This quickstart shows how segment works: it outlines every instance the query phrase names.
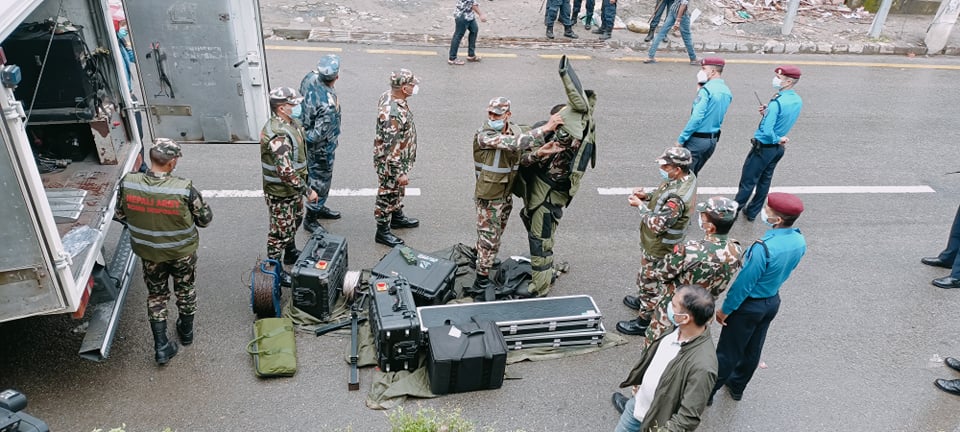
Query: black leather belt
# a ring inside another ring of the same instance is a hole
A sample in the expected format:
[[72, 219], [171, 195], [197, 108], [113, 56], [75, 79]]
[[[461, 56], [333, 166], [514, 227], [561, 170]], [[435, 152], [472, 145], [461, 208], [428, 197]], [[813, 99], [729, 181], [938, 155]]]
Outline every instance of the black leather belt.
[[700, 138], [719, 138], [721, 134], [721, 130], [716, 132], [711, 133], [703, 132], [696, 132], [692, 134], [691, 133], [691, 137]]
[[756, 147], [777, 147], [781, 145], [779, 144], [765, 144], [760, 142], [754, 138], [751, 138], [751, 143]]

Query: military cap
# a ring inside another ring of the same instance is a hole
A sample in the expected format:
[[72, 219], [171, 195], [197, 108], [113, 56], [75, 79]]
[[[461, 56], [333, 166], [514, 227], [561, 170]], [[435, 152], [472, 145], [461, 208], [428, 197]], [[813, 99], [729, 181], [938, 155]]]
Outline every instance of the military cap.
[[270, 98], [271, 102], [283, 102], [296, 105], [301, 103], [303, 99], [294, 88], [286, 87], [277, 87], [270, 91]]
[[725, 60], [721, 58], [717, 57], [709, 57], [701, 59], [701, 66], [725, 66]]
[[671, 164], [669, 165], [687, 166], [691, 164], [692, 160], [692, 156], [689, 150], [683, 147], [673, 146], [666, 149], [660, 157], [655, 161], [660, 165]]
[[502, 115], [510, 110], [511, 103], [510, 100], [504, 97], [497, 97], [490, 100], [488, 107], [488, 112], [498, 115]]
[[802, 201], [796, 196], [792, 194], [779, 192], [770, 193], [767, 198], [767, 203], [770, 208], [779, 214], [785, 216], [798, 216], [803, 212], [804, 208]]
[[711, 216], [711, 218], [722, 221], [733, 221], [736, 217], [738, 205], [737, 201], [724, 197], [717, 196], [707, 199], [706, 201], [700, 202], [696, 205], [696, 210], [707, 214]]
[[798, 67], [790, 65], [783, 65], [775, 69], [775, 73], [788, 77], [795, 79], [799, 79], [801, 75], [801, 71]]
[[321, 78], [328, 79], [336, 78], [338, 76], [340, 68], [340, 56], [333, 54], [323, 55], [318, 62], [316, 69]]
[[181, 157], [182, 155], [181, 146], [170, 138], [156, 138], [150, 150], [156, 150], [162, 154], [169, 157]]
[[406, 69], [400, 69], [396, 71], [393, 71], [390, 76], [390, 82], [391, 86], [396, 87], [400, 87], [404, 85], [411, 84], [418, 84], [419, 80], [410, 70]]

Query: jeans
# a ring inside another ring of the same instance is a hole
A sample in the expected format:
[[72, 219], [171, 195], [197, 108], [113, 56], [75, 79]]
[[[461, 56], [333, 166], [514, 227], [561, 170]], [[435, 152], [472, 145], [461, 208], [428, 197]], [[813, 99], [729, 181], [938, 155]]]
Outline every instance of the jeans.
[[631, 397], [626, 403], [622, 414], [614, 432], [640, 432], [642, 427], [642, 422], [636, 419], [633, 414], [635, 407], [635, 398]]
[[780, 304], [780, 298], [778, 294], [771, 297], [762, 299], [746, 299], [739, 308], [729, 315], [723, 328], [717, 346], [718, 374], [714, 389], [714, 393], [726, 384], [733, 393], [742, 394], [746, 386], [751, 379], [759, 363], [767, 332], [772, 321], [776, 317]]
[[617, 4], [613, 3], [611, 4], [609, 0], [601, 0], [601, 29], [605, 32], [612, 32], [614, 24], [616, 13]]
[[468, 42], [468, 57], [475, 57], [475, 49], [478, 30], [476, 19], [472, 20], [467, 20], [461, 17], [455, 17], [455, 31], [451, 41], [451, 45], [448, 60], [455, 60], [457, 57], [460, 44], [463, 37], [466, 32], [469, 31]]
[[[690, 29], [690, 23], [689, 14], [684, 13], [680, 20], [680, 33], [690, 60], [696, 60], [696, 55], [694, 51]], [[668, 15], [663, 27], [657, 33], [650, 46], [648, 53], [648, 57], [653, 58], [655, 57], [656, 50], [659, 45], [666, 37], [668, 33], [676, 21], [676, 15]]]
[[547, 4], [545, 18], [545, 24], [548, 28], [552, 28], [554, 24], [557, 20], [559, 15], [561, 23], [563, 24], [565, 28], [574, 25], [570, 17], [571, 13], [570, 0], [547, 0]]
[[649, 23], [651, 31], [659, 26], [659, 24], [664, 14], [668, 14], [670, 9], [672, 5], [675, 0], [658, 0], [656, 4], [655, 10], [653, 14]]
[[[743, 166], [737, 194], [735, 200], [740, 206], [740, 210], [750, 219], [756, 218], [765, 203], [776, 165], [784, 154], [784, 146], [779, 145], [775, 146], [765, 146], [749, 152]], [[749, 198], [755, 187], [756, 189], [752, 199]]]
[[[595, 24], [592, 17], [595, 6], [595, 0], [585, 0], [586, 23], [590, 25]], [[584, 0], [574, 0], [573, 3], [571, 16], [571, 20], [575, 25], [581, 9], [582, 2], [584, 4]]]
[[960, 208], [959, 206], [954, 220], [947, 246], [939, 255], [938, 258], [945, 263], [952, 263], [952, 270], [950, 276], [957, 279], [960, 279], [960, 254], [958, 254], [958, 249], [960, 249]]

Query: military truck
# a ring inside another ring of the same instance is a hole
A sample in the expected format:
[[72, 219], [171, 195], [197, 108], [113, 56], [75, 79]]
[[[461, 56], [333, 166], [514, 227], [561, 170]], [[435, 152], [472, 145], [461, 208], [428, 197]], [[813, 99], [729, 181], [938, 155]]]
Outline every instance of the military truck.
[[119, 183], [126, 173], [146, 168], [142, 161], [144, 144], [159, 136], [187, 143], [224, 143], [257, 142], [259, 130], [268, 117], [268, 89], [257, 0], [205, 0], [201, 2], [162, 2], [106, 0], [19, 0], [0, 3], [0, 202], [0, 323], [41, 315], [72, 314], [87, 331], [79, 350], [82, 357], [98, 361], [107, 358], [138, 259], [131, 253], [127, 228], [113, 219]]

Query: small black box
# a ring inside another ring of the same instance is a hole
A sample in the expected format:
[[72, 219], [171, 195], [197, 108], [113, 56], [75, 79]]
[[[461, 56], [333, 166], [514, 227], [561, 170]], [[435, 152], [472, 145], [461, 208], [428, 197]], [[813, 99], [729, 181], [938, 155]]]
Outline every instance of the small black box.
[[[393, 248], [372, 270], [372, 274], [376, 277], [390, 277], [401, 276], [409, 282], [418, 306], [442, 304], [455, 297], [454, 282], [456, 263], [450, 260], [434, 256], [400, 245]], [[410, 263], [404, 256], [404, 252], [416, 262]]]
[[497, 324], [492, 321], [475, 321], [462, 324], [448, 324], [429, 328], [428, 333], [429, 344], [428, 373], [431, 389], [434, 394], [457, 393], [479, 390], [500, 388], [504, 377], [507, 352], [506, 342]]
[[299, 309], [321, 320], [329, 320], [332, 311], [339, 295], [341, 293], [348, 264], [347, 242], [344, 237], [325, 232], [313, 235], [308, 241], [291, 271], [293, 305]]
[[410, 286], [403, 278], [383, 278], [374, 280], [371, 284], [372, 300], [369, 304], [369, 319], [377, 353], [378, 365], [384, 372], [417, 369], [419, 348], [423, 342], [412, 291]]

